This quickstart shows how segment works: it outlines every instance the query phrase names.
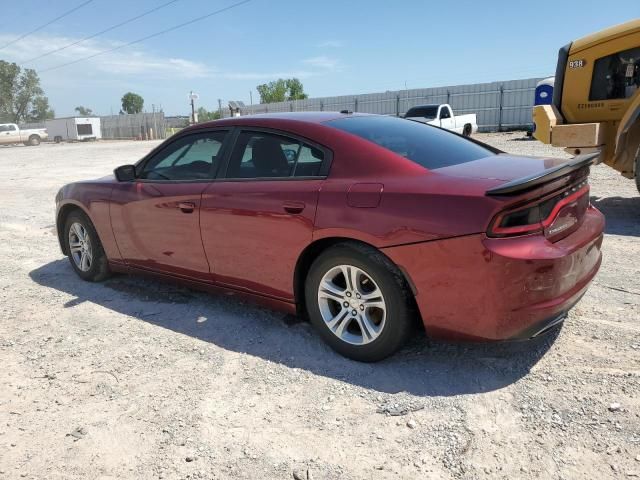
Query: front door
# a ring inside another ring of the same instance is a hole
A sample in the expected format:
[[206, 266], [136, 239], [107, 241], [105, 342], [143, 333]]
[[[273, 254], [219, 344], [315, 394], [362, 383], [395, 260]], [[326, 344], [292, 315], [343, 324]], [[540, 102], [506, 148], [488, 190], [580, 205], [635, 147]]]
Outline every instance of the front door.
[[0, 144], [5, 144], [20, 143], [20, 135], [18, 130], [15, 125], [11, 124], [7, 124], [3, 125], [0, 125]]
[[440, 107], [440, 127], [446, 129], [451, 130], [455, 130], [455, 124], [454, 119], [452, 116], [451, 111], [448, 106], [445, 105]]
[[218, 130], [182, 136], [172, 142], [139, 165], [135, 181], [117, 183], [112, 196], [111, 211], [112, 227], [123, 260], [129, 265], [202, 281], [211, 281], [209, 265], [202, 243], [200, 232], [200, 215], [201, 195], [214, 177], [221, 157], [227, 132]]
[[243, 131], [238, 135], [224, 177], [211, 184], [203, 194], [201, 208], [201, 228], [204, 247], [217, 283], [287, 300], [293, 300], [293, 273], [300, 254], [311, 241], [317, 202], [328, 154], [323, 149], [293, 138], [263, 131]]

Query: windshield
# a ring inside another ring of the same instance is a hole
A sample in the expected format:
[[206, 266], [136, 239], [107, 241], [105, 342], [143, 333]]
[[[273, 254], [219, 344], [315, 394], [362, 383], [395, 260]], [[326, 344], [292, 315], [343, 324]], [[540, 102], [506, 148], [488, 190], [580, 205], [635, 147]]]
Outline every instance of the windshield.
[[426, 106], [414, 107], [408, 110], [405, 117], [423, 117], [429, 119], [434, 119], [437, 117], [438, 105], [432, 105], [430, 106]]
[[325, 122], [330, 126], [358, 136], [406, 158], [428, 169], [435, 169], [465, 163], [496, 154], [495, 150], [436, 127], [430, 126], [420, 122], [384, 116], [357, 116]]

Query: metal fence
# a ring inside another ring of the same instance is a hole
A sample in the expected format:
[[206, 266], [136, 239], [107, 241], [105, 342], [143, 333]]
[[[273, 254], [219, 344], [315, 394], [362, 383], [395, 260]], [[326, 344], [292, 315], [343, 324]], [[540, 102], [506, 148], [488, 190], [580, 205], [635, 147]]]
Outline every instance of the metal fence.
[[139, 139], [143, 140], [162, 139], [166, 138], [166, 129], [164, 113], [160, 112], [148, 113], [105, 116], [100, 117], [101, 123], [102, 139]]
[[[480, 131], [496, 131], [529, 127], [533, 124], [531, 118], [535, 87], [541, 78], [526, 79], [433, 88], [390, 91], [382, 93], [362, 94], [347, 96], [313, 98], [302, 100], [247, 106], [241, 111], [241, 115], [275, 112], [298, 111], [333, 111], [348, 110], [359, 112], [401, 116], [412, 106], [433, 103], [449, 103], [456, 114], [476, 113]], [[225, 116], [229, 116], [229, 111], [224, 111]]]

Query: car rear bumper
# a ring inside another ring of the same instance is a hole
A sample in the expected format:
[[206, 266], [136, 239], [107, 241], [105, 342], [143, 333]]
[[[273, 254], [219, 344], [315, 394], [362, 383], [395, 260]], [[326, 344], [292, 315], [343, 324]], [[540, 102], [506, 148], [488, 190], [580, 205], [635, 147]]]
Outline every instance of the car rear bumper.
[[484, 233], [443, 240], [386, 248], [385, 252], [406, 274], [413, 287], [417, 304], [428, 334], [433, 337], [462, 340], [500, 340], [530, 338], [548, 329], [550, 324], [559, 322], [584, 294], [600, 266], [604, 223], [604, 216], [596, 209], [589, 206], [581, 226], [569, 236], [554, 243], [539, 235], [510, 238], [488, 238]]

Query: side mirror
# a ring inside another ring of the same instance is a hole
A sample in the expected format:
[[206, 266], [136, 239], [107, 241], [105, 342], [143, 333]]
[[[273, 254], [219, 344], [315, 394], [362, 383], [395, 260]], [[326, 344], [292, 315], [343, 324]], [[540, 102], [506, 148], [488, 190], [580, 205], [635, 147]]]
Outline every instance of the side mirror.
[[116, 179], [120, 182], [125, 182], [134, 180], [136, 178], [135, 165], [122, 165], [124, 166], [117, 167], [114, 172]]

